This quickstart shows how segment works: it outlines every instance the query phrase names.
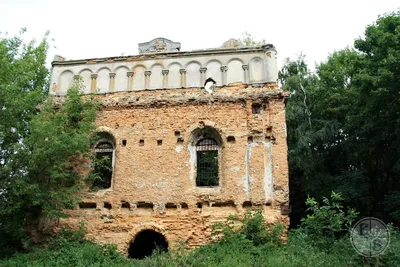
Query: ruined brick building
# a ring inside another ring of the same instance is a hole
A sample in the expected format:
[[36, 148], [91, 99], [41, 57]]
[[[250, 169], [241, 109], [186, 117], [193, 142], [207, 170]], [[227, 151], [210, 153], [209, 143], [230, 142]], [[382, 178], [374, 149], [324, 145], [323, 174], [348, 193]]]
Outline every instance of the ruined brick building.
[[70, 223], [85, 221], [88, 229], [88, 237], [100, 243], [114, 243], [127, 256], [138, 258], [148, 255], [156, 245], [164, 249], [172, 247], [183, 241], [191, 248], [209, 242], [212, 224], [225, 219], [232, 213], [241, 216], [246, 209], [261, 208], [268, 222], [280, 221], [288, 225], [288, 171], [285, 114], [285, 104], [288, 94], [279, 88], [275, 46], [244, 47], [234, 40], [229, 40], [221, 48], [181, 52], [180, 44], [164, 38], [158, 38], [146, 43], [139, 44], [139, 55], [67, 61], [58, 55], [52, 64], [51, 94], [63, 95], [76, 79], [82, 78], [87, 94], [95, 93], [101, 105], [96, 122], [101, 139], [93, 148], [99, 157], [108, 160], [108, 168], [94, 167], [103, 177], [86, 192], [82, 193], [82, 201], [76, 209], [67, 211], [70, 217], [63, 222]]

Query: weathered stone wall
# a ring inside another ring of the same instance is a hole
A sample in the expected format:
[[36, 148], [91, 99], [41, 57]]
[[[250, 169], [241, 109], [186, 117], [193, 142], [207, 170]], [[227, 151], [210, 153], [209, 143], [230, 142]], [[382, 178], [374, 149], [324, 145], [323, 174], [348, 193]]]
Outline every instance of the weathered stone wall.
[[[145, 229], [153, 229], [163, 234], [171, 247], [183, 241], [192, 247], [208, 243], [212, 224], [218, 221], [225, 220], [230, 213], [242, 215], [246, 208], [261, 208], [268, 222], [280, 221], [288, 225], [288, 217], [280, 210], [288, 205], [288, 173], [285, 116], [285, 101], [288, 95], [275, 84], [265, 84], [255, 87], [238, 83], [228, 86], [218, 87], [212, 95], [199, 88], [138, 91], [105, 94], [96, 96], [102, 105], [96, 123], [100, 131], [105, 131], [113, 135], [116, 141], [115, 161], [111, 188], [98, 191], [84, 193], [81, 205], [73, 210], [68, 210], [70, 217], [61, 222], [75, 224], [82, 219], [87, 223], [88, 237], [101, 243], [115, 243], [125, 255], [129, 245], [137, 233]], [[210, 126], [216, 129], [222, 138], [220, 157], [220, 186], [211, 188], [197, 187], [195, 181], [196, 171], [192, 132], [206, 126]]]

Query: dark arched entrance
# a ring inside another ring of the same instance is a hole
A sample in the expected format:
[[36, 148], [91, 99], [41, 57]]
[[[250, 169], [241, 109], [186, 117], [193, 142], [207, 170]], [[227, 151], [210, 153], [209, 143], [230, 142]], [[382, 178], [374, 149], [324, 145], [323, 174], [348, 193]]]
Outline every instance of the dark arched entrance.
[[143, 230], [136, 235], [134, 241], [130, 245], [128, 251], [128, 257], [136, 259], [142, 259], [146, 257], [151, 256], [154, 250], [158, 249], [159, 251], [164, 252], [168, 251], [168, 243], [164, 236], [156, 231], [150, 230]]

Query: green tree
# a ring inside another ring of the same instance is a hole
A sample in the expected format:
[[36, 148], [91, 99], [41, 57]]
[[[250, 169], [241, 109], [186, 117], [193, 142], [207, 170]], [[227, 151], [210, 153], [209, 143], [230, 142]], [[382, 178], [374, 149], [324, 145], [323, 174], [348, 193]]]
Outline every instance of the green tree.
[[[310, 72], [306, 63], [304, 55], [300, 55], [297, 59], [293, 61], [286, 59], [285, 63], [279, 73], [279, 79], [284, 89], [291, 92], [289, 99], [286, 106], [287, 135], [288, 149], [289, 171], [290, 199], [293, 206], [291, 216], [291, 225], [297, 225], [303, 215], [306, 208], [305, 203], [307, 195], [306, 181], [307, 177], [304, 172], [314, 168], [311, 167], [317, 163], [313, 161], [312, 155], [312, 151], [309, 146], [309, 137], [308, 133], [310, 133], [312, 124], [311, 122], [312, 116], [311, 112], [317, 80], [317, 76]], [[305, 166], [310, 166], [310, 168], [305, 168]]]
[[[398, 182], [400, 171], [400, 127], [400, 96], [400, 41], [400, 12], [380, 16], [376, 23], [366, 28], [365, 37], [355, 40], [355, 49], [348, 48], [332, 53], [327, 60], [318, 66], [315, 74], [310, 74], [303, 60], [287, 61], [280, 73], [280, 77], [284, 88], [292, 92], [287, 107], [288, 138], [291, 194], [297, 194], [296, 198], [304, 198], [308, 193], [319, 200], [328, 195], [331, 190], [342, 192], [347, 205], [355, 207], [362, 216], [376, 216], [388, 221], [400, 222], [398, 210], [396, 203], [400, 203], [400, 187]], [[292, 205], [296, 205], [292, 197]], [[300, 211], [294, 207], [295, 213]], [[304, 206], [300, 207], [304, 212]]]
[[398, 216], [398, 206], [392, 206], [393, 203], [399, 202], [400, 185], [399, 181], [400, 173], [400, 10], [395, 13], [391, 13], [378, 18], [376, 23], [367, 27], [365, 33], [365, 37], [355, 40], [355, 46], [361, 53], [361, 58], [357, 75], [354, 83], [360, 95], [357, 99], [357, 104], [352, 119], [354, 123], [350, 125], [350, 129], [356, 134], [357, 138], [353, 138], [359, 149], [352, 159], [355, 163], [358, 169], [361, 169], [364, 180], [369, 184], [368, 190], [370, 199], [369, 207], [376, 215], [380, 215], [388, 219], [400, 222], [400, 216]]
[[[20, 245], [20, 241], [22, 237], [21, 226], [23, 219], [23, 211], [19, 211], [19, 201], [15, 202], [10, 192], [10, 188], [18, 181], [18, 177], [25, 174], [27, 170], [24, 165], [18, 166], [15, 158], [21, 146], [21, 142], [25, 140], [29, 133], [29, 122], [37, 112], [36, 106], [43, 100], [44, 95], [48, 82], [48, 71], [45, 66], [46, 60], [46, 55], [48, 47], [47, 36], [38, 44], [34, 41], [26, 43], [22, 40], [24, 31], [24, 28], [19, 36], [9, 37], [5, 34], [0, 34], [0, 119], [0, 226], [0, 257], [3, 252]], [[6, 207], [14, 205], [11, 203], [15, 203], [13, 209], [17, 211], [16, 213], [9, 211]]]
[[82, 179], [80, 170], [90, 157], [91, 138], [95, 130], [94, 123], [96, 111], [96, 106], [92, 99], [83, 99], [81, 95], [81, 83], [76, 83], [68, 92], [67, 96], [62, 100], [50, 97], [44, 100], [48, 87], [48, 71], [45, 66], [47, 48], [48, 44], [46, 38], [37, 46], [34, 41], [26, 44], [18, 37], [7, 38], [3, 37], [0, 42], [0, 59], [2, 67], [0, 74], [0, 112], [1, 116], [0, 127], [0, 183], [0, 256], [22, 248], [29, 236], [34, 239], [39, 238], [38, 224], [41, 218], [56, 218], [62, 216], [62, 209], [70, 207], [76, 202], [75, 194], [80, 188]]

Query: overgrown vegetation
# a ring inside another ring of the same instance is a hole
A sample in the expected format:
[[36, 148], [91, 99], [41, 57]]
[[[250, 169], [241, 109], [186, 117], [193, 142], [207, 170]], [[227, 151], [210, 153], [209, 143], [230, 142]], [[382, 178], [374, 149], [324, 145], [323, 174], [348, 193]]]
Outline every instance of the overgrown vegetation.
[[280, 79], [285, 89], [291, 92], [286, 110], [289, 154], [289, 168], [291, 201], [292, 207], [291, 222], [293, 227], [299, 223], [305, 211], [304, 205], [307, 195], [312, 195], [319, 201], [332, 190], [343, 193], [344, 205], [353, 207], [360, 212], [360, 216], [372, 216], [399, 225], [400, 219], [398, 206], [400, 199], [400, 118], [400, 11], [380, 16], [375, 24], [367, 26], [364, 37], [355, 40], [354, 47], [333, 52], [325, 62], [318, 65], [315, 73], [311, 72], [302, 55], [295, 61], [288, 60], [280, 72]]
[[28, 247], [30, 242], [38, 242], [41, 238], [39, 229], [39, 220], [46, 218], [57, 218], [63, 215], [62, 209], [70, 207], [75, 203], [74, 193], [80, 190], [82, 178], [78, 171], [86, 162], [81, 159], [90, 157], [90, 137], [95, 129], [94, 122], [96, 111], [96, 105], [92, 100], [84, 101], [81, 97], [81, 84], [77, 83], [70, 89], [63, 104], [56, 108], [51, 97], [45, 100], [48, 89], [48, 72], [45, 66], [46, 56], [48, 45], [46, 37], [38, 45], [33, 41], [27, 44], [22, 41], [22, 36], [8, 38], [4, 37], [0, 40], [0, 63], [1, 67], [0, 78], [0, 194], [0, 257]]
[[[76, 232], [65, 231], [45, 248], [38, 249], [31, 253], [25, 254], [18, 254], [0, 264], [0, 266], [120, 266], [224, 266], [228, 267], [237, 266], [285, 266], [289, 267], [328, 266], [400, 266], [400, 256], [396, 253], [400, 250], [399, 230], [391, 229], [392, 242], [384, 254], [374, 258], [366, 258], [358, 255], [351, 245], [347, 231], [341, 231], [353, 219], [351, 210], [344, 216], [338, 214], [346, 214], [346, 213], [338, 203], [340, 195], [333, 193], [331, 199], [326, 198], [323, 204], [317, 208], [315, 201], [309, 198], [307, 205], [310, 209], [310, 213], [300, 228], [289, 232], [286, 241], [281, 238], [285, 228], [279, 224], [265, 225], [263, 215], [260, 210], [247, 212], [242, 219], [232, 216], [226, 221], [216, 224], [213, 230], [214, 243], [189, 251], [178, 247], [167, 253], [154, 252], [152, 256], [143, 260], [137, 260], [127, 259], [118, 253], [115, 246], [101, 246], [84, 240], [82, 229]], [[327, 234], [320, 229], [328, 229], [334, 233], [341, 232], [338, 236]]]
[[243, 45], [248, 47], [257, 46], [265, 45], [266, 43], [266, 39], [258, 40], [249, 32], [245, 31], [246, 32], [243, 32], [241, 37], [240, 40], [243, 44]]

